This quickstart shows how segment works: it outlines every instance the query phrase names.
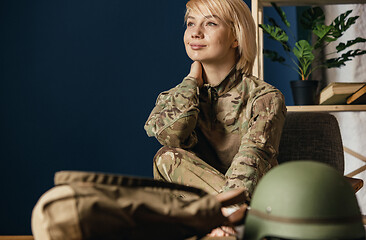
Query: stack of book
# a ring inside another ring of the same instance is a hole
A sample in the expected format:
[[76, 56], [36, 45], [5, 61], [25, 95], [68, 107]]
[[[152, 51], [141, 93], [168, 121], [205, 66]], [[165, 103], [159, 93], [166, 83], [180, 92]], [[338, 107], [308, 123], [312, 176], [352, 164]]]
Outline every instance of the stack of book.
[[353, 104], [366, 104], [366, 82], [332, 82], [320, 92], [319, 99], [319, 104], [326, 105], [330, 105]]

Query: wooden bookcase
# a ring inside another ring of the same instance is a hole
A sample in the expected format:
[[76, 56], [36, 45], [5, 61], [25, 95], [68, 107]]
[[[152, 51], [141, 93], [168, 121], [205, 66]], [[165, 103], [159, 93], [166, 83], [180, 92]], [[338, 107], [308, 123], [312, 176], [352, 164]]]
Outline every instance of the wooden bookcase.
[[[259, 28], [259, 24], [263, 24], [263, 7], [271, 7], [271, 2], [275, 2], [278, 6], [304, 6], [319, 5], [350, 4], [365, 3], [365, 0], [251, 0], [252, 10], [252, 15], [254, 19], [256, 26], [257, 57], [254, 64], [253, 70], [253, 74], [263, 79], [264, 76], [263, 71], [263, 33], [261, 28]], [[366, 105], [311, 105], [307, 106], [288, 106], [287, 109], [290, 112], [337, 112], [360, 111], [366, 111]], [[350, 149], [344, 146], [344, 151], [356, 157], [362, 161], [366, 162], [366, 157], [354, 152]], [[348, 176], [353, 176], [363, 171], [366, 171], [366, 165], [348, 174]]]
[[[264, 76], [263, 71], [263, 33], [261, 28], [259, 28], [259, 24], [263, 24], [263, 7], [271, 7], [271, 2], [275, 2], [278, 6], [306, 6], [315, 5], [346, 4], [350, 4], [365, 3], [365, 0], [251, 0], [252, 8], [252, 14], [256, 25], [257, 47], [257, 57], [254, 64], [253, 70], [253, 74], [263, 79]], [[288, 106], [287, 109], [290, 112], [331, 112], [354, 111], [366, 111], [366, 105], [312, 105], [308, 106]]]

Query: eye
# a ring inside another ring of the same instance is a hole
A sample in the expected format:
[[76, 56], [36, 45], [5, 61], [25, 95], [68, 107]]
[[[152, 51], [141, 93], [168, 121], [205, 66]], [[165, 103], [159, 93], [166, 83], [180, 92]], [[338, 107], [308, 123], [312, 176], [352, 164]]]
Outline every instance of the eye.
[[219, 25], [214, 22], [207, 22], [207, 26], [216, 26]]
[[195, 26], [194, 25], [194, 23], [192, 22], [187, 22], [187, 27]]

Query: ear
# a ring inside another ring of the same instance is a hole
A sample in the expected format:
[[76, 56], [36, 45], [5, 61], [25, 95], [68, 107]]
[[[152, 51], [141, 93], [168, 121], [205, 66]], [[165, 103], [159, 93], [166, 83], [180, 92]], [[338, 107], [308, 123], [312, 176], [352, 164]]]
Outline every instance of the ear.
[[232, 44], [232, 48], [237, 48], [238, 46], [238, 40], [237, 41], [236, 38]]

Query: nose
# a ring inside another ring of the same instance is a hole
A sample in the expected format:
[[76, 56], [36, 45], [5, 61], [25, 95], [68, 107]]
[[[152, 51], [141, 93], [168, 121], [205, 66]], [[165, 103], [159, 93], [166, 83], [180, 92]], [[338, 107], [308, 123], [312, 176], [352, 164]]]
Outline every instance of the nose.
[[191, 36], [193, 38], [203, 38], [203, 33], [201, 27], [202, 26], [197, 25], [199, 26], [194, 27], [194, 29], [192, 29]]

